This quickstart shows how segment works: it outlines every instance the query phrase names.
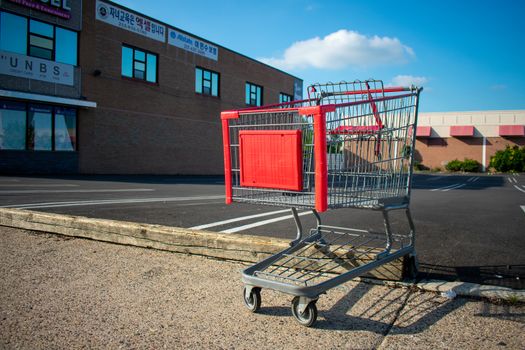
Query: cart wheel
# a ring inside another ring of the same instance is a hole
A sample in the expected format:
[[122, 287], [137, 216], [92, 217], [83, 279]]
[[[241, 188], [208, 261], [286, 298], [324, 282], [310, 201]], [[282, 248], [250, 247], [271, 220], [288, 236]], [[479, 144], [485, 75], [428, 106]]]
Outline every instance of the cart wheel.
[[261, 305], [261, 288], [252, 288], [252, 289], [248, 297], [246, 295], [246, 288], [245, 286], [243, 293], [243, 299], [246, 306], [250, 311], [255, 313], [256, 312], [260, 309]]
[[295, 297], [292, 301], [292, 314], [301, 325], [308, 327], [312, 326], [316, 321], [317, 317], [317, 313], [316, 300], [309, 303], [303, 313], [299, 313], [299, 297]]

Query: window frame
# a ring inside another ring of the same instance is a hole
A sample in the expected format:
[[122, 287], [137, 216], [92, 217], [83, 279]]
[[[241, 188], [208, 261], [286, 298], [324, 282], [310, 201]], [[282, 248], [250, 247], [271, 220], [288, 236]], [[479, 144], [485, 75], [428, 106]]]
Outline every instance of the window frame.
[[[24, 149], [0, 149], [0, 152], [8, 151], [27, 152], [65, 152], [69, 153], [74, 152], [78, 152], [79, 148], [78, 139], [79, 132], [78, 131], [78, 108], [70, 106], [61, 106], [39, 103], [21, 102], [4, 99], [0, 99], [0, 104], [4, 101], [8, 103], [19, 103], [24, 105], [25, 119], [25, 127], [24, 134], [25, 136]], [[30, 110], [31, 106], [38, 107], [49, 108], [51, 111], [51, 149], [48, 150], [30, 149], [30, 143], [31, 141], [29, 136], [30, 124]], [[73, 150], [56, 150], [56, 117], [58, 109], [69, 109], [75, 111], [75, 141]]]
[[[292, 95], [287, 94], [283, 92], [280, 92], [279, 95], [279, 102], [280, 104], [289, 103], [293, 101], [293, 99]], [[283, 97], [287, 97], [289, 99], [285, 101], [283, 101]]]
[[[196, 80], [195, 83], [195, 93], [199, 95], [212, 97], [216, 98], [220, 98], [221, 94], [220, 83], [221, 79], [220, 77], [220, 73], [200, 66], [196, 66], [195, 68], [195, 81], [197, 75], [197, 70], [201, 70], [201, 92], [197, 92], [197, 87]], [[204, 92], [204, 82], [205, 80], [204, 76], [205, 72], [209, 72], [210, 74], [210, 80], [206, 80], [210, 82], [210, 93], [208, 94]], [[217, 74], [217, 95], [213, 95], [213, 74]]]
[[[128, 80], [137, 81], [152, 85], [159, 85], [159, 55], [156, 53], [142, 49], [132, 45], [126, 43], [122, 43], [121, 48], [121, 58], [120, 62], [121, 70], [121, 78]], [[122, 74], [122, 67], [123, 57], [122, 52], [124, 47], [132, 50], [132, 61], [131, 72], [132, 76], [127, 76]], [[156, 57], [155, 76], [155, 82], [147, 81], [148, 71], [148, 55], [152, 55]], [[135, 76], [135, 62], [143, 63], [145, 68], [144, 73], [144, 79], [139, 78]], [[135, 58], [135, 51], [138, 51], [144, 53], [145, 61], [140, 61]]]
[[[263, 86], [247, 81], [246, 80], [245, 87], [245, 94], [246, 92], [246, 87], [249, 86], [250, 88], [250, 100], [249, 98], [250, 103], [246, 103], [247, 97], [246, 95], [245, 97], [245, 104], [250, 107], [259, 107], [264, 105], [264, 99], [263, 101], [264, 94], [264, 90]], [[257, 92], [256, 94], [255, 100], [255, 104], [251, 104], [252, 98], [251, 100], [252, 91], [252, 87], [256, 87], [256, 92], [258, 87], [260, 90], [260, 103], [258, 106], [257, 101]]]
[[[26, 52], [27, 56], [48, 60], [55, 62], [56, 50], [56, 26], [42, 21], [31, 18], [27, 18], [27, 45]], [[31, 44], [31, 37], [33, 36], [47, 40], [52, 40], [51, 58], [46, 58], [34, 55], [31, 54], [31, 47], [35, 47], [46, 50], [50, 50], [45, 48]], [[31, 32], [31, 21], [42, 23], [48, 25], [52, 27], [53, 37], [51, 38], [41, 34]]]
[[[26, 46], [24, 55], [29, 57], [33, 57], [63, 64], [71, 65], [77, 67], [79, 66], [80, 47], [79, 38], [79, 32], [63, 26], [54, 23], [50, 23], [42, 20], [29, 17], [20, 14], [9, 10], [4, 9], [0, 9], [0, 12], [4, 12], [12, 15], [20, 17], [26, 20], [26, 31], [25, 35], [26, 41]], [[53, 30], [53, 35], [52, 42], [53, 40], [52, 58], [50, 59], [40, 57], [36, 56], [30, 54], [30, 47], [36, 45], [31, 45], [30, 40], [31, 35], [46, 39], [50, 39], [51, 38], [35, 33], [31, 33], [30, 28], [30, 24], [31, 20], [52, 26]], [[58, 28], [71, 32], [75, 34], [76, 40], [76, 60], [75, 64], [67, 63], [59, 61], [56, 61], [56, 29]]]

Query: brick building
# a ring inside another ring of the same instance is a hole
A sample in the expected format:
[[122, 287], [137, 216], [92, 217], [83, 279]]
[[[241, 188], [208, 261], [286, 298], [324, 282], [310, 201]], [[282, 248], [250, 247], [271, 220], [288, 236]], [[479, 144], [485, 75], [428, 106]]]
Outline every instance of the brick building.
[[499, 150], [505, 149], [507, 145], [525, 146], [525, 110], [508, 110], [504, 111], [445, 112], [427, 113], [420, 113], [416, 135], [416, 145], [415, 160], [420, 162], [425, 166], [432, 169], [438, 167], [442, 169], [450, 160], [468, 158], [476, 160], [482, 165], [482, 170], [487, 170], [492, 156]]
[[298, 78], [187, 32], [111, 2], [99, 0], [2, 0], [0, 6], [0, 173], [162, 174], [219, 174], [223, 172], [220, 111], [248, 106], [277, 103], [301, 98], [303, 82]]

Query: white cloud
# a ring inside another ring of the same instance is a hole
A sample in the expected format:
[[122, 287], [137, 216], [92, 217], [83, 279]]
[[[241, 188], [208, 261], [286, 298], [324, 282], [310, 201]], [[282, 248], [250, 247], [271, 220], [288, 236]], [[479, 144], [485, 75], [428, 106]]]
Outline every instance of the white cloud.
[[500, 91], [505, 90], [507, 89], [507, 85], [503, 84], [494, 84], [496, 85], [492, 85], [491, 88], [493, 90]]
[[398, 75], [392, 79], [392, 86], [409, 86], [413, 85], [418, 86], [422, 86], [429, 81], [427, 77], [418, 76], [404, 75]]
[[413, 50], [402, 43], [397, 38], [373, 36], [369, 37], [354, 31], [341, 29], [322, 38], [318, 37], [296, 42], [286, 49], [282, 58], [260, 58], [261, 62], [283, 69], [307, 68], [312, 67], [322, 69], [340, 69], [351, 65], [360, 66], [383, 65], [390, 64], [405, 63], [415, 55]]

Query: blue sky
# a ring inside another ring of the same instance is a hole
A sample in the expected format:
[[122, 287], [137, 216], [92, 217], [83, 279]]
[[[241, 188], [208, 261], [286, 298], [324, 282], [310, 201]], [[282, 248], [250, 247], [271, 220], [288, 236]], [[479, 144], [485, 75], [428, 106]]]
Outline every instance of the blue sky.
[[525, 1], [519, 0], [461, 0], [396, 1], [378, 0], [315, 1], [274, 0], [258, 1], [178, 1], [158, 0], [154, 1], [118, 0], [116, 2], [174, 26], [251, 57], [271, 64], [303, 79], [306, 87], [309, 83], [374, 78], [383, 80], [387, 86], [413, 82], [424, 87], [420, 108], [424, 112], [453, 111], [525, 109]]

